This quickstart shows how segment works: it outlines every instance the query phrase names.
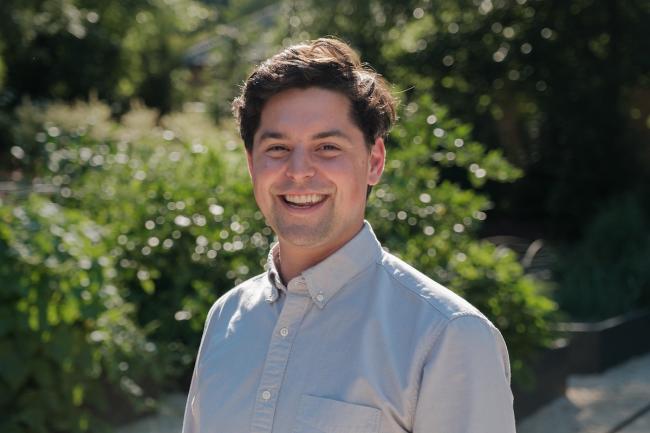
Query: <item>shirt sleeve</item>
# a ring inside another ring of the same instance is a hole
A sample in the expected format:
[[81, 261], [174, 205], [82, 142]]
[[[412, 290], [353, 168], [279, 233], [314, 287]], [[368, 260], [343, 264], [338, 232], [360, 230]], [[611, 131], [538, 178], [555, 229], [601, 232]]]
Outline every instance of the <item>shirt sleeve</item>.
[[500, 332], [484, 318], [473, 315], [462, 315], [452, 319], [436, 339], [425, 360], [414, 420], [414, 433], [515, 433], [515, 427], [513, 407], [513, 399], [510, 387], [510, 369], [507, 350]]
[[183, 422], [182, 433], [197, 433], [201, 430], [198, 424], [198, 415], [195, 408], [199, 406], [194, 402], [197, 397], [197, 389], [199, 380], [199, 371], [202, 358], [203, 348], [209, 336], [210, 323], [216, 310], [220, 308], [222, 303], [218, 300], [211, 308], [208, 313], [204, 326], [204, 328], [197, 356], [185, 407]]

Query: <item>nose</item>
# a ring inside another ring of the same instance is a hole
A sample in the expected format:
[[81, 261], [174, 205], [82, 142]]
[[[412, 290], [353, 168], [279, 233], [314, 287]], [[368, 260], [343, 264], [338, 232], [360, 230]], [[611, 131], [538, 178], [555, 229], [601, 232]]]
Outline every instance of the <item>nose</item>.
[[287, 164], [286, 175], [296, 181], [303, 180], [312, 177], [315, 173], [315, 168], [309, 152], [300, 148], [295, 148], [291, 153]]

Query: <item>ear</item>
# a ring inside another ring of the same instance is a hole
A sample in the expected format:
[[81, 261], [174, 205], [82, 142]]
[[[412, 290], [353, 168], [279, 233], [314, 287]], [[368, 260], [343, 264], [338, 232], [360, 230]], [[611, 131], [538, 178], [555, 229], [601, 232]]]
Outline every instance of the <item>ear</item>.
[[379, 181], [383, 172], [384, 168], [386, 152], [384, 142], [382, 138], [377, 138], [370, 149], [368, 169], [368, 185], [376, 185]]

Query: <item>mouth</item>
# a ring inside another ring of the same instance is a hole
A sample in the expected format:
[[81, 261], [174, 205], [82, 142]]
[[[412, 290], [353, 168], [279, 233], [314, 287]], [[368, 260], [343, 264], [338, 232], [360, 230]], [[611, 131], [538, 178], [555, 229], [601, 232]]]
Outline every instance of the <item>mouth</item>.
[[283, 202], [292, 208], [301, 209], [308, 209], [313, 207], [323, 202], [328, 196], [321, 194], [286, 194], [280, 196]]

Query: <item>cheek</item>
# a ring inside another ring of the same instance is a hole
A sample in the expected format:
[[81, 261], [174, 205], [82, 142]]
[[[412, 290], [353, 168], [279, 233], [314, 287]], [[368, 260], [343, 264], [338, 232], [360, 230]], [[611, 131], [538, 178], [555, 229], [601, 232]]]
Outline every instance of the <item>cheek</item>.
[[358, 191], [365, 191], [366, 189], [368, 177], [368, 169], [366, 161], [351, 160], [343, 162], [336, 162], [327, 166], [326, 172], [328, 177], [334, 182], [344, 189], [342, 192], [347, 195], [350, 194], [354, 194]]
[[252, 179], [255, 185], [268, 183], [280, 170], [280, 166], [278, 162], [261, 159], [255, 161], [254, 165], [254, 169], [252, 171]]

